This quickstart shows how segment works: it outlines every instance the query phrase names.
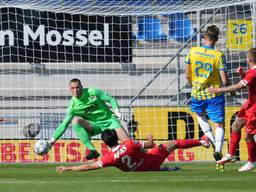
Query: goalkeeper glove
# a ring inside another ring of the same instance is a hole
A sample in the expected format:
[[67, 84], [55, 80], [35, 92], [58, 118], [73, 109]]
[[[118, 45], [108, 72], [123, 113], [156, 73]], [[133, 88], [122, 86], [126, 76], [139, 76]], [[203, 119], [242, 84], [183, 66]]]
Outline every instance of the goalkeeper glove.
[[56, 140], [53, 136], [51, 139], [47, 141], [49, 146], [48, 148], [48, 152], [50, 150], [53, 145], [56, 141]]
[[114, 113], [116, 116], [117, 117], [121, 120], [124, 120], [124, 118], [122, 114], [120, 112], [118, 108], [117, 107], [114, 111]]

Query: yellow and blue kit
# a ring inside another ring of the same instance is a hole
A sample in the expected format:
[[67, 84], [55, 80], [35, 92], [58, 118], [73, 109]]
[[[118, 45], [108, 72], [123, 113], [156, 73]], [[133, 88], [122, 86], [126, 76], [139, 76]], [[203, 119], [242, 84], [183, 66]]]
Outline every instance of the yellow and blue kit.
[[225, 101], [223, 93], [215, 94], [210, 94], [207, 89], [210, 87], [221, 87], [221, 80], [220, 71], [226, 71], [226, 62], [224, 54], [210, 46], [203, 46], [201, 47], [191, 47], [190, 51], [185, 60], [186, 64], [191, 65], [192, 92], [191, 94], [192, 98], [191, 110], [199, 114], [203, 112], [203, 111], [207, 111], [209, 118], [215, 122], [223, 122], [224, 118], [224, 113]]

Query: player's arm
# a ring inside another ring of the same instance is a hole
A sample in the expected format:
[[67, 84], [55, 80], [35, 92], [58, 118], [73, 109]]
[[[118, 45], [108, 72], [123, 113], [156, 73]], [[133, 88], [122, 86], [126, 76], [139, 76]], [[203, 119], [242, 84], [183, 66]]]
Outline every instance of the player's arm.
[[[220, 71], [220, 74], [223, 86], [226, 87], [230, 85], [231, 85], [230, 81], [227, 75], [226, 71], [222, 70], [224, 71]], [[229, 92], [231, 96], [236, 96], [236, 93], [231, 91]]]
[[192, 83], [192, 79], [191, 70], [191, 64], [186, 64], [186, 69], [185, 67], [186, 74], [186, 78], [190, 84]]
[[[226, 69], [227, 68], [226, 65], [226, 60], [224, 55], [223, 54], [219, 60], [219, 64], [218, 66], [221, 79], [223, 86], [226, 87], [230, 85], [231, 85], [231, 83], [228, 77]], [[230, 95], [235, 96], [236, 94], [236, 93], [231, 91], [230, 94]]]
[[129, 140], [131, 145], [132, 145], [133, 149], [137, 150], [138, 151], [143, 151], [145, 149], [149, 149], [154, 147], [154, 144], [153, 135], [151, 134], [147, 136], [147, 140], [145, 141], [132, 140], [132, 139]]
[[228, 78], [227, 72], [225, 70], [221, 70], [220, 73], [221, 78], [223, 86], [227, 86], [230, 85], [230, 82]]
[[95, 93], [97, 97], [101, 99], [102, 101], [110, 103], [112, 108], [113, 109], [115, 114], [119, 119], [123, 119], [123, 117], [119, 110], [118, 102], [108, 93], [100, 89], [95, 89]]
[[101, 168], [97, 162], [89, 162], [82, 165], [74, 166], [60, 166], [56, 168], [56, 172], [59, 173], [61, 173], [65, 171], [86, 171], [99, 169]]
[[245, 76], [245, 73], [243, 67], [242, 68], [241, 66], [237, 68], [236, 71], [240, 76], [242, 78], [246, 77]]
[[64, 119], [59, 125], [54, 132], [53, 135], [49, 141], [50, 147], [61, 137], [66, 130], [68, 126], [72, 120], [73, 116], [71, 113], [73, 104], [72, 101], [70, 103], [67, 112], [68, 110], [66, 117]]
[[240, 82], [234, 85], [233, 85], [226, 87], [222, 87], [216, 88], [212, 87], [208, 89], [209, 93], [213, 94], [225, 92], [234, 92], [240, 90], [247, 85], [242, 82], [244, 81], [240, 81]]
[[53, 145], [63, 134], [66, 130], [73, 117], [73, 115], [67, 115], [60, 125], [58, 126], [54, 132], [52, 137], [49, 142], [50, 142], [51, 145]]
[[100, 89], [95, 89], [95, 93], [97, 97], [101, 99], [102, 101], [110, 103], [112, 107], [114, 110], [118, 108], [118, 104], [116, 100], [108, 93], [107, 92]]
[[219, 57], [218, 68], [219, 72], [221, 77], [221, 79], [223, 86], [229, 86], [230, 84], [230, 82], [228, 78], [227, 71], [226, 72], [227, 68], [226, 60], [224, 54], [222, 54], [220, 58]]
[[191, 85], [192, 83], [192, 76], [191, 63], [190, 59], [191, 51], [191, 49], [188, 55], [187, 55], [185, 59], [185, 65], [186, 63], [185, 68], [185, 70], [186, 78]]

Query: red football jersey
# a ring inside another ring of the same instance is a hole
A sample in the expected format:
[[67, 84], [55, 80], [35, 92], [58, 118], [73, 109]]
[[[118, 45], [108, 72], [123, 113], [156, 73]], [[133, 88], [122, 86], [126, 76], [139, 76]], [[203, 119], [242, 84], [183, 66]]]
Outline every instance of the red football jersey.
[[[108, 154], [105, 155], [97, 162], [100, 167], [114, 166], [124, 171], [155, 171], [160, 170], [160, 166], [168, 153], [166, 150], [162, 150], [162, 151], [157, 148], [157, 150], [153, 150], [155, 149], [154, 147], [152, 151], [156, 151], [157, 152], [146, 153], [142, 150], [144, 150], [144, 143], [140, 141], [135, 141], [131, 139], [127, 140], [121, 144], [111, 149]], [[163, 155], [159, 154], [162, 153]], [[163, 158], [158, 158], [161, 157]]]
[[252, 112], [256, 110], [256, 66], [250, 69], [249, 69], [244, 78], [241, 80], [243, 84], [247, 86], [248, 87], [248, 91], [249, 95], [248, 99], [244, 105], [243, 106], [244, 109], [247, 109]]

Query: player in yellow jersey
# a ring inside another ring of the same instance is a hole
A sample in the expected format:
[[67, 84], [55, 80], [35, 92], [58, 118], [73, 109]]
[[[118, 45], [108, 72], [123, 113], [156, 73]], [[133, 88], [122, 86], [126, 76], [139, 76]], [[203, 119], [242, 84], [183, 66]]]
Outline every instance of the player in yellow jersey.
[[[220, 160], [222, 156], [222, 149], [224, 138], [224, 127], [225, 105], [225, 99], [222, 93], [215, 94], [211, 94], [206, 90], [210, 87], [215, 87], [226, 86], [229, 82], [226, 71], [226, 64], [225, 57], [223, 53], [215, 49], [214, 47], [218, 39], [219, 29], [214, 25], [212, 25], [207, 28], [206, 32], [204, 45], [200, 47], [192, 47], [189, 53], [186, 58], [186, 75], [187, 79], [192, 85], [192, 92], [191, 111], [196, 113], [197, 118], [200, 126], [205, 135], [209, 138], [214, 148], [214, 157], [216, 161]], [[213, 135], [212, 130], [208, 121], [205, 115], [207, 114], [211, 121], [213, 121], [215, 128], [215, 138]]]

